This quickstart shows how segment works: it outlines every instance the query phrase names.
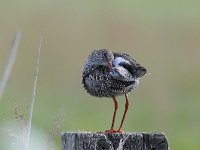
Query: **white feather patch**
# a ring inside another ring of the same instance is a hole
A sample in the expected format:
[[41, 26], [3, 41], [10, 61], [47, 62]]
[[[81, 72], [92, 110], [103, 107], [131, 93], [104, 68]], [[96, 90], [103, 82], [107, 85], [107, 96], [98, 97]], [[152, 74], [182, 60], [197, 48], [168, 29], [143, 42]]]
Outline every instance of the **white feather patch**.
[[112, 62], [114, 66], [118, 66], [121, 62], [124, 62], [130, 64], [129, 61], [128, 61], [125, 59], [121, 57], [117, 57], [112, 61], [114, 62]]

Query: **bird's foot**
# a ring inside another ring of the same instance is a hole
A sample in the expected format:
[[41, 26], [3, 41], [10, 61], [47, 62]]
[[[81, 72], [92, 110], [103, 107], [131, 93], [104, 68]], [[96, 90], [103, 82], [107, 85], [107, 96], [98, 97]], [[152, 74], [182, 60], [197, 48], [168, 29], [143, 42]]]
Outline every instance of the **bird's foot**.
[[123, 130], [119, 129], [115, 132], [120, 133], [122, 133], [122, 131]]
[[120, 129], [116, 130], [112, 129], [107, 130], [102, 132], [96, 132], [102, 134], [115, 133], [122, 133], [122, 130]]
[[116, 133], [117, 131], [111, 128], [110, 130], [106, 130], [105, 133]]
[[109, 130], [97, 132], [98, 133], [103, 134], [112, 133], [116, 133], [117, 131], [113, 129], [109, 129]]
[[112, 129], [108, 130], [106, 130], [105, 133], [122, 133], [122, 130], [120, 129], [116, 130]]

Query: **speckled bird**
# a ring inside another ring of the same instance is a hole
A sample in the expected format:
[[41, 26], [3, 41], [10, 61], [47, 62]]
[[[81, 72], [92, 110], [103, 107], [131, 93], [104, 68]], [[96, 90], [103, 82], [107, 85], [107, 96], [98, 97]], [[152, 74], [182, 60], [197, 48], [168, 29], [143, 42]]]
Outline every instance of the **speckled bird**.
[[[82, 75], [82, 82], [84, 87], [90, 95], [98, 97], [110, 97], [113, 99], [114, 105], [114, 112], [111, 127], [110, 129], [105, 131], [110, 133], [117, 132], [122, 132], [122, 127], [125, 119], [129, 104], [129, 102], [127, 94], [129, 92], [137, 87], [139, 83], [139, 79], [146, 73], [146, 69], [139, 64], [132, 58], [127, 54], [121, 53], [113, 53], [106, 49], [102, 49], [98, 50], [94, 50], [89, 56], [84, 65]], [[121, 121], [120, 127], [116, 131], [114, 128], [115, 121], [117, 109], [118, 109], [118, 103], [115, 97], [120, 95], [125, 95], [126, 102], [125, 104], [125, 108], [122, 120]]]

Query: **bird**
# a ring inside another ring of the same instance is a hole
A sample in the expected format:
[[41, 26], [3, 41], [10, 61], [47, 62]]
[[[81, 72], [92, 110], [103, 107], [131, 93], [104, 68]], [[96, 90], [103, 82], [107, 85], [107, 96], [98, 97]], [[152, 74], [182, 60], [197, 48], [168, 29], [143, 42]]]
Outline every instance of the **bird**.
[[[114, 105], [114, 110], [111, 127], [110, 129], [104, 132], [113, 133], [117, 132], [121, 133], [123, 125], [129, 106], [129, 101], [127, 93], [131, 92], [133, 90], [137, 87], [139, 83], [139, 79], [146, 74], [147, 70], [142, 66], [134, 59], [127, 54], [123, 53], [113, 52], [107, 49], [96, 49], [98, 50], [93, 50], [86, 60], [83, 67], [82, 74], [82, 82], [83, 86], [87, 92], [88, 93], [93, 96], [98, 97], [108, 97], [113, 99]], [[116, 113], [118, 108], [118, 103], [116, 99], [116, 97], [121, 95], [125, 95], [125, 107], [122, 119], [119, 128], [116, 130], [114, 129], [116, 117]]]

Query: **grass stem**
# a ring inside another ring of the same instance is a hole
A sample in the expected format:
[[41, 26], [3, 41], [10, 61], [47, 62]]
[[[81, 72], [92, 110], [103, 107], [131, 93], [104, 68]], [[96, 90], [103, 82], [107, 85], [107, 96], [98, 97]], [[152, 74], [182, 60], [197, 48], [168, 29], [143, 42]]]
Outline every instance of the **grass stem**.
[[40, 40], [38, 48], [36, 68], [36, 70], [34, 82], [32, 93], [32, 98], [29, 110], [28, 118], [27, 129], [27, 139], [26, 146], [25, 150], [28, 150], [29, 149], [30, 137], [31, 125], [32, 121], [33, 111], [35, 99], [37, 86], [38, 76], [39, 70], [40, 58], [40, 54], [42, 43], [43, 38], [42, 37], [42, 33], [40, 39]]
[[19, 31], [17, 32], [16, 32], [14, 37], [13, 40], [9, 53], [5, 67], [3, 73], [2, 80], [0, 82], [0, 102], [2, 97], [2, 96], [6, 87], [7, 82], [9, 78], [11, 72], [16, 58], [17, 49], [20, 42], [21, 37], [21, 33]]

